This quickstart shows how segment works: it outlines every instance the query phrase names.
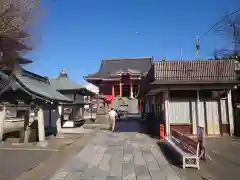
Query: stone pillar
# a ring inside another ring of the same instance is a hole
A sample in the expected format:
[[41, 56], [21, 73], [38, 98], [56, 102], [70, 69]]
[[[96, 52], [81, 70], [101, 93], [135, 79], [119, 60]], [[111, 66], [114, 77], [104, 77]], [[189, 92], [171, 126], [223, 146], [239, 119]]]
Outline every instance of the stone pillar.
[[57, 108], [57, 120], [56, 121], [57, 133], [56, 137], [61, 138], [59, 137], [63, 137], [60, 135], [61, 131], [61, 123], [63, 111], [63, 109], [62, 105], [59, 105]]
[[130, 87], [130, 97], [133, 98], [133, 84], [131, 82]]
[[112, 87], [112, 97], [115, 97], [115, 88], [113, 84]]
[[170, 126], [169, 111], [169, 92], [167, 91], [166, 90], [164, 99], [165, 113], [165, 133], [166, 135], [170, 135], [171, 131], [170, 133]]
[[122, 83], [120, 82], [119, 86], [120, 90], [119, 88], [120, 92], [120, 97], [122, 97]]
[[0, 142], [4, 141], [3, 140], [4, 128], [4, 123], [6, 116], [6, 107], [4, 106], [5, 107], [0, 107], [2, 108], [0, 112]]
[[227, 95], [228, 103], [228, 110], [229, 114], [228, 115], [229, 119], [230, 133], [231, 136], [234, 135], [234, 120], [233, 113], [232, 98], [232, 90], [229, 90]]
[[85, 110], [84, 107], [81, 108], [82, 112], [82, 117], [84, 120], [84, 114]]
[[45, 134], [44, 119], [44, 112], [42, 107], [40, 107], [37, 114], [38, 122], [38, 137], [39, 141], [37, 145], [43, 147], [47, 146], [48, 143], [47, 142], [45, 139]]

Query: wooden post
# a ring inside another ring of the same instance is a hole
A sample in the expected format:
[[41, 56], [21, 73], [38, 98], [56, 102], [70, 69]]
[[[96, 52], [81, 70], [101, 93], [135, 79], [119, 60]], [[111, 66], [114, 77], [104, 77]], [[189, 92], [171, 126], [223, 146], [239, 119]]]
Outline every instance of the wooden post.
[[4, 128], [4, 123], [6, 116], [6, 107], [4, 106], [5, 107], [0, 107], [2, 108], [0, 112], [0, 142], [4, 141], [3, 140]]
[[113, 84], [112, 87], [112, 97], [115, 97], [115, 88]]
[[165, 99], [164, 97], [165, 102], [164, 100], [165, 110], [165, 121], [166, 131], [166, 135], [170, 135], [170, 126], [169, 111], [169, 93], [167, 90], [165, 93]]
[[29, 141], [29, 132], [28, 134], [29, 130], [29, 120], [30, 112], [28, 109], [24, 115], [24, 143], [28, 143]]
[[197, 126], [199, 125], [200, 113], [200, 107], [199, 94], [199, 90], [198, 89], [196, 95], [197, 95], [196, 99], [196, 103], [195, 106], [196, 104], [195, 109], [196, 115], [195, 117], [197, 118], [191, 118], [193, 119], [192, 124], [192, 132], [193, 134], [197, 134]]
[[120, 89], [120, 97], [122, 97], [122, 85], [121, 81], [119, 85]]
[[49, 112], [49, 127], [52, 131], [52, 118], [51, 120], [52, 117], [51, 116], [52, 112], [51, 114], [52, 110], [50, 108], [48, 114]]
[[131, 82], [130, 87], [130, 97], [133, 98], [133, 84]]
[[140, 85], [138, 83], [137, 88], [137, 92], [138, 90], [137, 95], [137, 97], [140, 93]]
[[231, 136], [234, 135], [234, 121], [233, 117], [234, 119], [233, 114], [232, 99], [232, 93], [231, 88], [228, 92], [227, 98], [228, 100], [228, 109], [229, 115], [228, 113], [229, 119], [230, 133]]
[[47, 146], [48, 143], [46, 142], [45, 138], [45, 134], [44, 119], [44, 112], [42, 107], [40, 107], [38, 111], [38, 117], [37, 115], [38, 119], [38, 137], [39, 141], [37, 145], [43, 147]]
[[84, 120], [84, 114], [85, 110], [83, 106], [81, 109], [82, 110], [81, 114], [82, 112], [82, 117]]

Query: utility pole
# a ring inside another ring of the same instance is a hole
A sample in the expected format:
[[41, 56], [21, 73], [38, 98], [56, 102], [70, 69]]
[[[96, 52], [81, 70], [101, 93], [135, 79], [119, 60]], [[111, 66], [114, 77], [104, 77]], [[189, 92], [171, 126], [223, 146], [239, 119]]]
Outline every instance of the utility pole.
[[183, 60], [183, 52], [181, 47], [180, 52], [181, 60]]
[[196, 36], [196, 59], [199, 60], [200, 47], [200, 43], [199, 36]]
[[230, 26], [228, 27], [233, 28], [233, 39], [232, 44], [233, 42], [233, 47], [234, 57], [231, 58], [235, 58], [233, 59], [238, 58], [238, 53], [237, 55], [238, 50], [237, 47], [240, 42], [240, 27], [239, 25], [235, 23], [232, 23], [228, 25]]

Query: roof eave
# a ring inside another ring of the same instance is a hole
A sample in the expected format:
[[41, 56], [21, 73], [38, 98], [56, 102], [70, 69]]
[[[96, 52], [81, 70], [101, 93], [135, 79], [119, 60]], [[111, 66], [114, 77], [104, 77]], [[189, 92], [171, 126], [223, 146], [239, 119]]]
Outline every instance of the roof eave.
[[73, 100], [72, 100], [67, 97], [66, 98], [63, 94], [62, 96], [63, 96], [67, 99], [57, 99], [44, 96], [37, 93], [31, 90], [22, 83], [21, 80], [19, 80], [15, 75], [14, 78], [19, 85], [21, 89], [25, 91], [27, 93], [32, 96], [42, 100], [48, 101], [52, 102], [50, 101], [65, 102], [63, 103], [68, 102], [73, 102]]
[[163, 80], [157, 79], [153, 81], [149, 84], [153, 84], [170, 85], [178, 85], [191, 84], [195, 85], [193, 84], [235, 84], [239, 82], [240, 81], [235, 80], [231, 79], [233, 80]]
[[84, 76], [83, 78], [86, 80], [101, 80], [101, 77], [92, 77]]

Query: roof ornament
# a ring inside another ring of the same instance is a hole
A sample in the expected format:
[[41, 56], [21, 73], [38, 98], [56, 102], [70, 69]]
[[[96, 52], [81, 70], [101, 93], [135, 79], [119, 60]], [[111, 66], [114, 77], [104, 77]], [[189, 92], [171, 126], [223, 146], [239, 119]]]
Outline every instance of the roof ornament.
[[164, 56], [162, 60], [164, 62], [166, 62], [166, 57]]
[[67, 77], [67, 73], [66, 73], [64, 68], [63, 67], [60, 73], [60, 77]]

